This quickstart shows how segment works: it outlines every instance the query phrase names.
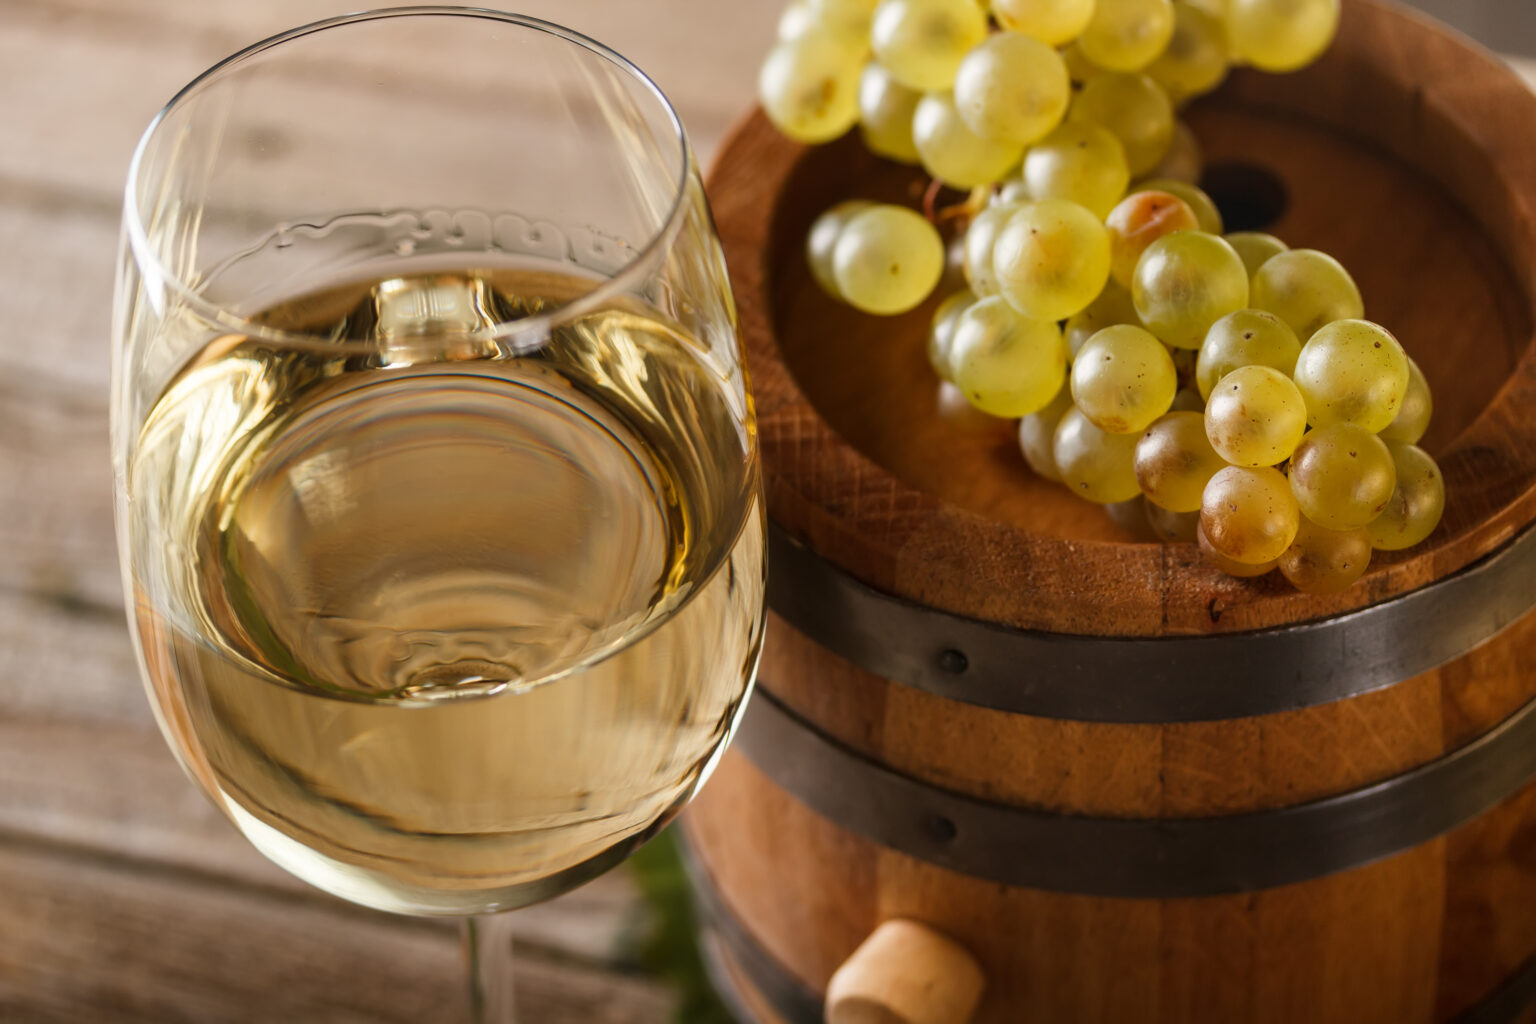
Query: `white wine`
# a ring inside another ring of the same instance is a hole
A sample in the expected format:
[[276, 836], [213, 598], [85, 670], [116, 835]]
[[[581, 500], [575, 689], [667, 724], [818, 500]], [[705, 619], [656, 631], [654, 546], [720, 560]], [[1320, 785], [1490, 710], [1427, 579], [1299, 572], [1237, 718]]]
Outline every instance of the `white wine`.
[[[534, 270], [394, 275], [311, 293], [252, 318], [262, 329], [212, 339], [172, 380], [146, 418], [130, 458], [123, 521], [133, 556], [137, 635], [160, 723], [185, 766], [263, 853], [308, 881], [357, 902], [397, 912], [461, 914], [516, 907], [566, 891], [612, 864], [671, 817], [708, 775], [742, 707], [758, 658], [765, 567], [754, 428], [742, 381], [716, 367], [701, 344], [637, 301], [553, 319], [542, 317], [593, 284]], [[516, 346], [486, 328], [520, 319], [553, 326]], [[271, 332], [302, 332], [310, 341], [280, 345]]]

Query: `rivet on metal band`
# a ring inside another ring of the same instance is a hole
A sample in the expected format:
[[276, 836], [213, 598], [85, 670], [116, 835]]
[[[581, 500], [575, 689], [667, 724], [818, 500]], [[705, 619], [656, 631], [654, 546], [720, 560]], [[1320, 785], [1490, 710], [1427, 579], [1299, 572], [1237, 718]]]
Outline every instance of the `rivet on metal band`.
[[1536, 608], [1536, 528], [1530, 528], [1496, 552], [1450, 576], [1405, 595], [1343, 615], [1280, 629], [1204, 636], [1145, 638], [1094, 637], [1021, 630], [967, 618], [895, 597], [866, 586], [771, 524], [768, 602], [778, 615], [818, 644], [873, 673], [951, 699], [998, 710], [1058, 719], [1131, 723], [1203, 721], [1255, 716], [1337, 701], [1400, 682], [1459, 657]]
[[1121, 898], [1184, 898], [1261, 890], [1348, 870], [1420, 845], [1486, 812], [1536, 778], [1536, 699], [1469, 744], [1403, 774], [1329, 798], [1273, 810], [1206, 818], [1172, 819], [1119, 819], [1052, 814], [975, 799], [901, 774], [839, 744], [788, 710], [760, 685], [747, 711], [735, 748], [805, 806], [844, 829], [928, 863], [995, 882], [1042, 890]]

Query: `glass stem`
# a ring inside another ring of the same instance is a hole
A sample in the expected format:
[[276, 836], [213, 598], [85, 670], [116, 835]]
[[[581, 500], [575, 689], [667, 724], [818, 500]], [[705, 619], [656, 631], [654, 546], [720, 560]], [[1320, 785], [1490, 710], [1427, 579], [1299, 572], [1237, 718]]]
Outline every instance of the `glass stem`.
[[512, 928], [510, 912], [466, 917], [463, 921], [463, 938], [469, 969], [471, 1013], [471, 1024], [516, 1024], [517, 1016], [514, 1003]]

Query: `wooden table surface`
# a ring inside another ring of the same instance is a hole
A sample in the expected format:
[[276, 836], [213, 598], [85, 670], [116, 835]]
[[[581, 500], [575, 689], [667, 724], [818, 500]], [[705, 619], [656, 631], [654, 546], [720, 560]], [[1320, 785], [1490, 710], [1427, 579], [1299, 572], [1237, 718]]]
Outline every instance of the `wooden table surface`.
[[[181, 85], [218, 58], [278, 30], [361, 7], [357, 0], [0, 0], [0, 512], [0, 1022], [458, 1022], [466, 1019], [457, 931], [450, 922], [397, 918], [348, 905], [294, 880], [259, 856], [181, 774], [155, 728], [129, 648], [113, 538], [107, 440], [110, 311], [122, 187], [132, 147], [152, 115]], [[566, 24], [602, 39], [652, 73], [677, 106], [703, 162], [708, 160], [727, 125], [752, 99], [756, 63], [772, 35], [778, 0], [520, 0], [519, 10]], [[535, 1024], [650, 1024], [671, 1019], [674, 994], [624, 961], [623, 937], [640, 923], [634, 888], [619, 871], [562, 899], [519, 913], [517, 985], [526, 1020]]]
[[[360, 6], [353, 0], [0, 0], [0, 478], [0, 1022], [444, 1022], [464, 1020], [463, 970], [452, 924], [374, 914], [312, 890], [261, 859], [180, 773], [156, 731], [139, 683], [126, 633], [112, 529], [106, 426], [110, 307], [122, 183], [132, 146], [152, 114], [176, 89], [213, 61], [271, 32]], [[750, 102], [758, 60], [772, 34], [779, 0], [533, 0], [518, 7], [600, 37], [647, 69], [673, 98], [705, 163], [731, 120]], [[671, 1019], [675, 995], [625, 961], [623, 937], [641, 922], [635, 891], [620, 871], [557, 901], [519, 913], [519, 997], [532, 1024], [640, 1024]]]

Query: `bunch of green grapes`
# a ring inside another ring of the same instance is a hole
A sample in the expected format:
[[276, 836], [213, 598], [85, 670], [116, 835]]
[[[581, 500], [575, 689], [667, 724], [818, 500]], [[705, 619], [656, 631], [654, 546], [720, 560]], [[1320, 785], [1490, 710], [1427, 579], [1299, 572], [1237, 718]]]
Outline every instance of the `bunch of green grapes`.
[[[972, 192], [975, 209], [996, 191], [1008, 205], [1064, 199], [1103, 221], [1138, 177], [1183, 200], [1205, 231], [1220, 233], [1216, 208], [1182, 189], [1200, 177], [1199, 142], [1178, 115], [1179, 107], [1219, 86], [1234, 61], [1273, 71], [1292, 71], [1320, 57], [1335, 33], [1340, 0], [1233, 0], [1218, 5], [1202, 0], [792, 0], [779, 21], [778, 40], [764, 60], [758, 80], [761, 107], [778, 130], [800, 143], [819, 144], [838, 138], [857, 126], [867, 148], [883, 158], [920, 166], [935, 181]], [[984, 257], [1002, 232], [996, 216], [983, 227], [987, 239], [964, 243], [968, 264], [980, 268], [969, 283], [979, 294], [1036, 295], [1045, 286], [1070, 302], [1061, 319], [1079, 313], [1101, 290], [1097, 261], [1075, 279], [1046, 282], [1037, 266], [1021, 290], [990, 279]], [[838, 286], [823, 245], [811, 242], [813, 273], [830, 293], [864, 312], [886, 316], [911, 309], [912, 276], [895, 288]], [[890, 230], [865, 239], [870, 262], [921, 263], [912, 232]], [[1103, 247], [1098, 232], [1075, 230], [1093, 261]], [[1054, 259], [1073, 264], [1076, 254], [1053, 246]], [[1029, 318], [1046, 314], [1027, 300], [1019, 311]], [[827, 236], [832, 227], [819, 221], [815, 229]], [[1121, 265], [1116, 280], [1131, 288]]]
[[[1034, 472], [1097, 504], [1135, 536], [1198, 543], [1206, 561], [1228, 575], [1252, 579], [1278, 569], [1298, 590], [1324, 594], [1348, 588], [1368, 569], [1373, 550], [1401, 550], [1423, 541], [1437, 526], [1444, 507], [1444, 482], [1432, 458], [1418, 446], [1434, 408], [1428, 380], [1389, 331], [1364, 319], [1359, 290], [1341, 264], [1319, 252], [1291, 249], [1274, 236], [1247, 233], [1223, 237], [1201, 230], [1197, 210], [1210, 200], [1192, 185], [1177, 195], [1159, 189], [1135, 191], [1099, 221], [1088, 208], [1066, 199], [1031, 201], [997, 196], [975, 219], [963, 253], [968, 286], [939, 305], [932, 322], [927, 355], [937, 375], [983, 413], [1020, 420], [1017, 434], [1024, 460]], [[853, 201], [829, 209], [812, 232], [811, 270], [826, 287], [847, 293], [854, 285], [856, 240], [878, 227], [870, 214], [891, 208]], [[929, 238], [929, 275], [940, 273], [937, 236]], [[901, 225], [927, 224], [913, 213]]]
[[[868, 148], [879, 156], [919, 166], [937, 182], [971, 192], [968, 201], [944, 218], [858, 199], [836, 204], [814, 221], [806, 246], [811, 274], [826, 292], [864, 312], [892, 316], [921, 306], [953, 262], [966, 282], [933, 313], [926, 355], [946, 394], [990, 416], [1017, 419], [1022, 458], [1032, 471], [1097, 504], [1134, 536], [1198, 544], [1205, 560], [1229, 575], [1251, 579], [1277, 569], [1303, 592], [1326, 593], [1348, 588], [1367, 570], [1373, 551], [1411, 548], [1435, 531], [1444, 509], [1444, 478], [1418, 442], [1429, 425], [1433, 404], [1427, 380], [1389, 331], [1365, 319], [1364, 299], [1348, 271], [1329, 255], [1253, 231], [1225, 234], [1220, 210], [1200, 187], [1201, 149], [1177, 110], [1220, 84], [1234, 62], [1276, 72], [1296, 70], [1320, 56], [1337, 29], [1340, 0], [794, 0], [759, 79], [763, 108], [780, 129], [801, 143], [827, 142], [857, 125]], [[955, 215], [965, 232], [946, 243], [933, 222]]]
[[1417, 445], [1429, 425], [1433, 404], [1427, 380], [1389, 331], [1364, 319], [1359, 291], [1343, 266], [1321, 253], [1290, 249], [1273, 236], [1247, 235], [1226, 240], [1252, 277], [1251, 307], [1227, 313], [1210, 324], [1198, 351], [1193, 375], [1197, 393], [1206, 403], [1200, 416], [1172, 411], [1149, 426], [1138, 443], [1135, 467], [1155, 531], [1168, 537], [1191, 518], [1204, 559], [1219, 570], [1238, 577], [1257, 577], [1277, 568], [1298, 590], [1332, 594], [1350, 587], [1369, 567], [1373, 550], [1400, 550], [1421, 542], [1435, 530], [1444, 508], [1444, 481], [1433, 459]]
[[[1429, 425], [1433, 404], [1427, 380], [1390, 331], [1364, 320], [1360, 291], [1341, 264], [1320, 252], [1290, 249], [1271, 235], [1246, 234], [1225, 239], [1250, 278], [1249, 306], [1218, 317], [1206, 329], [1196, 357], [1192, 382], [1204, 404], [1198, 432], [1191, 414], [1172, 412], [1150, 425], [1138, 443], [1136, 469], [1148, 507], [1161, 510], [1151, 521], [1162, 536], [1184, 516], [1191, 517], [1204, 559], [1222, 572], [1241, 577], [1261, 576], [1277, 568], [1295, 588], [1311, 593], [1334, 593], [1348, 588], [1367, 570], [1374, 550], [1400, 550], [1424, 541], [1437, 526], [1444, 508], [1444, 481], [1433, 459], [1417, 445]], [[1137, 267], [1138, 281], [1150, 273], [1145, 258]], [[1197, 297], [1205, 287], [1180, 289]], [[1142, 315], [1156, 310], [1138, 302]]]
[[[1437, 526], [1444, 509], [1444, 481], [1433, 459], [1417, 444], [1429, 426], [1434, 403], [1425, 375], [1388, 330], [1366, 320], [1358, 287], [1342, 265], [1319, 251], [1291, 249], [1274, 236], [1250, 232], [1221, 237], [1201, 230], [1196, 209], [1210, 200], [1191, 185], [1179, 197], [1160, 189], [1134, 192], [1106, 216], [1111, 273], [1095, 297], [1065, 321], [1066, 385], [1018, 424], [1023, 459], [1034, 472], [1096, 503], [1133, 536], [1199, 544], [1204, 560], [1228, 575], [1251, 579], [1278, 569], [1297, 589], [1314, 594], [1346, 590], [1366, 571], [1375, 550], [1400, 550], [1424, 541]], [[1040, 239], [1041, 203], [999, 198], [979, 216], [965, 266], [974, 288], [1009, 302], [1000, 280], [1019, 275], [1017, 254], [990, 260], [1002, 235]], [[942, 350], [956, 311], [975, 299], [965, 290], [934, 319], [934, 346]]]

